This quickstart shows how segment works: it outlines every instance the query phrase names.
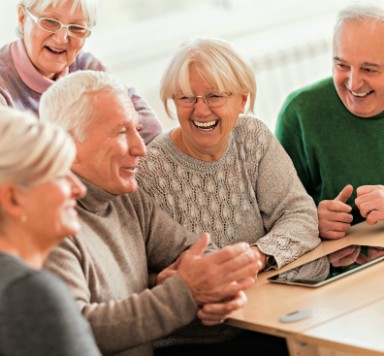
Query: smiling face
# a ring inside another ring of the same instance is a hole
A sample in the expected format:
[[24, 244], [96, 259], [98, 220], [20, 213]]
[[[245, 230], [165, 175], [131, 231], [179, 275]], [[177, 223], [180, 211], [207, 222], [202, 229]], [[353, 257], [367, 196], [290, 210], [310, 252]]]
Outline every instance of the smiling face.
[[101, 91], [96, 94], [91, 101], [94, 109], [94, 116], [90, 119], [92, 122], [86, 131], [86, 139], [82, 142], [76, 142], [77, 150], [77, 154], [75, 162], [72, 168], [78, 174], [105, 191], [118, 195], [132, 192], [137, 189], [137, 182], [135, 177], [139, 158], [146, 154], [146, 148], [139, 134], [140, 125], [138, 123], [138, 116], [128, 95], [124, 95], [116, 96], [109, 92]]
[[384, 23], [373, 24], [367, 21], [355, 21], [346, 21], [335, 33], [333, 48], [333, 78], [335, 87], [340, 98], [347, 109], [353, 114], [360, 117], [367, 118], [380, 114], [384, 111]]
[[[56, 33], [51, 33], [44, 30], [39, 27], [26, 12], [24, 8], [20, 6], [18, 15], [19, 26], [23, 33], [23, 41], [28, 55], [31, 61], [38, 71], [44, 76], [52, 79], [56, 74], [61, 72], [71, 65], [79, 52], [84, 47], [85, 39], [71, 37], [67, 35], [67, 30], [63, 28]], [[47, 7], [43, 12], [39, 13], [34, 12], [34, 9], [30, 9], [31, 13], [39, 18], [44, 17], [60, 20], [63, 24], [75, 24], [88, 27], [87, 21], [79, 5], [74, 12], [71, 11], [72, 1], [68, 1], [62, 6], [55, 7], [51, 6]]]
[[[172, 134], [172, 138], [179, 149], [194, 158], [207, 161], [211, 161], [218, 160], [224, 153], [228, 144], [230, 134], [237, 121], [239, 116], [244, 110], [248, 95], [232, 94], [225, 104], [218, 108], [212, 109], [200, 98], [194, 106], [190, 108], [186, 108], [176, 105], [177, 115], [180, 125]], [[198, 96], [205, 96], [212, 93], [217, 93], [213, 86], [206, 82], [192, 67], [190, 70], [190, 86], [194, 94]]]
[[76, 234], [79, 230], [80, 226], [75, 208], [76, 206], [76, 200], [84, 196], [85, 192], [85, 188], [81, 182], [69, 171], [67, 171], [48, 182], [34, 186], [20, 193], [20, 197], [24, 213], [27, 218], [25, 227], [29, 232], [38, 237], [37, 242], [51, 247], [63, 239], [64, 237]]

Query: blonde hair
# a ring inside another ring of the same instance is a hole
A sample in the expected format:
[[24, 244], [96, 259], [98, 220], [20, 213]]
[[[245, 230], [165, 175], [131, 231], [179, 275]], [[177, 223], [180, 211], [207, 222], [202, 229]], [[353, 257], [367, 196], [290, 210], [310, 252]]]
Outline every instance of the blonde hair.
[[66, 170], [70, 169], [76, 154], [76, 148], [71, 138], [60, 128], [52, 124], [39, 122], [37, 118], [31, 113], [27, 112], [23, 112], [7, 107], [0, 107], [0, 184], [11, 182], [26, 188], [47, 182], [51, 180]]
[[254, 73], [247, 61], [240, 56], [230, 43], [221, 39], [204, 37], [206, 38], [196, 38], [188, 42], [183, 44], [173, 57], [163, 76], [161, 84], [161, 98], [166, 111], [169, 116], [172, 116], [168, 104], [168, 100], [172, 98], [175, 94], [181, 93], [189, 96], [194, 94], [190, 86], [189, 75], [191, 67], [206, 81], [212, 85], [212, 89], [221, 92], [236, 94], [242, 94], [249, 93], [248, 111], [253, 111], [256, 94], [256, 83]]

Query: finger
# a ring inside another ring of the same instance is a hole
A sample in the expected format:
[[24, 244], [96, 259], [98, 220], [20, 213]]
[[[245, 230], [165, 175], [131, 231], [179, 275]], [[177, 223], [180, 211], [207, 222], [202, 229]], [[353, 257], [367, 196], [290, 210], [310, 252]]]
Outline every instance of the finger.
[[225, 322], [225, 319], [217, 319], [213, 320], [201, 319], [201, 323], [206, 326], [214, 326], [219, 325]]
[[[319, 210], [318, 212], [319, 224], [333, 224], [337, 222], [350, 224], [353, 220], [353, 216], [351, 213], [347, 212], [334, 211], [326, 210]], [[352, 207], [348, 206], [348, 210], [352, 209], [350, 208]]]
[[210, 235], [207, 233], [203, 233], [199, 239], [185, 252], [191, 255], [198, 257], [202, 256], [204, 252], [208, 246], [210, 242]]
[[373, 225], [380, 221], [384, 220], [384, 213], [383, 211], [375, 210], [371, 210], [366, 217], [366, 222], [371, 225]]
[[219, 324], [229, 317], [232, 312], [239, 309], [244, 307], [247, 302], [247, 298], [244, 292], [242, 290], [237, 296], [227, 302], [206, 304], [198, 311], [197, 316], [202, 322], [205, 325], [214, 325]]
[[348, 213], [352, 210], [351, 206], [347, 204], [337, 200], [324, 200], [319, 203], [318, 208], [318, 212], [319, 216], [322, 215], [332, 214], [337, 213]]
[[351, 226], [352, 225], [348, 222], [328, 221], [325, 220], [320, 222], [319, 225], [319, 229], [322, 231], [332, 231], [345, 232], [349, 230]]
[[340, 201], [344, 203], [349, 199], [353, 192], [353, 186], [349, 184], [344, 187], [335, 199], [335, 200]]
[[333, 267], [346, 266], [350, 265], [355, 262], [358, 257], [360, 253], [360, 248], [357, 247], [352, 249], [349, 254], [343, 256], [337, 257], [337, 254], [331, 255], [329, 259], [329, 260]]
[[215, 252], [206, 257], [210, 259], [212, 263], [218, 264], [222, 264], [232, 260], [237, 257], [242, 255], [247, 254], [250, 259], [256, 260], [257, 256], [256, 252], [251, 249], [249, 244], [244, 242], [240, 242], [235, 244], [226, 246]]
[[224, 285], [220, 293], [220, 297], [215, 300], [225, 300], [234, 298], [239, 293], [252, 287], [255, 283], [255, 279], [253, 278], [246, 278], [236, 282], [226, 283], [228, 284]]
[[360, 248], [356, 246], [352, 245], [342, 249], [336, 252], [331, 254], [329, 260], [339, 260], [351, 255], [357, 251], [360, 252]]
[[346, 236], [346, 232], [332, 231], [324, 231], [320, 232], [319, 236], [324, 239], [331, 240], [340, 239], [345, 237]]
[[384, 198], [383, 200], [377, 199], [370, 197], [373, 199], [368, 199], [363, 201], [361, 200], [356, 199], [355, 202], [358, 208], [359, 208], [360, 214], [364, 217], [365, 217], [372, 211], [377, 211], [382, 213], [380, 214], [384, 214]]
[[366, 256], [365, 255], [360, 253], [357, 257], [355, 262], [361, 265], [362, 264], [366, 263], [371, 260]]
[[319, 229], [320, 237], [327, 239], [337, 239], [341, 238], [345, 236], [347, 231], [349, 231], [351, 227], [350, 223], [335, 222], [329, 221], [320, 221], [320, 218], [319, 221]]
[[369, 193], [378, 189], [382, 189], [382, 186], [378, 185], [365, 185], [358, 187], [356, 190], [357, 196], [360, 196]]
[[228, 301], [220, 303], [213, 303], [205, 304], [202, 309], [202, 312], [208, 315], [220, 315], [222, 316], [230, 313], [245, 306], [247, 302], [247, 297], [243, 290], [234, 297], [234, 298]]
[[225, 283], [233, 281], [237, 281], [249, 277], [255, 278], [262, 267], [262, 262], [260, 257], [255, 258], [247, 253], [245, 253], [222, 264], [218, 267], [221, 272], [223, 276], [223, 282]]

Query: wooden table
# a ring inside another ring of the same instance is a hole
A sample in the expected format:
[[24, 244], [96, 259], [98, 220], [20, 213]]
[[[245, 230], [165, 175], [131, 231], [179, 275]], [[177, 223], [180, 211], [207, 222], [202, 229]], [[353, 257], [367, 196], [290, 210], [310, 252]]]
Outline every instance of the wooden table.
[[[380, 262], [356, 273], [318, 288], [282, 285], [271, 283], [265, 279], [277, 272], [273, 271], [261, 273], [254, 287], [247, 291], [248, 303], [245, 308], [234, 313], [228, 321], [229, 325], [283, 337], [287, 339], [290, 355], [310, 356], [323, 355], [384, 355], [384, 262]], [[324, 241], [316, 248], [280, 270], [279, 272], [301, 265], [351, 244], [377, 246], [384, 247], [384, 222], [371, 226], [365, 223], [353, 226], [346, 238], [329, 241]], [[278, 320], [281, 316], [294, 311], [308, 309], [312, 311], [312, 316], [304, 320], [292, 323], [283, 323]]]

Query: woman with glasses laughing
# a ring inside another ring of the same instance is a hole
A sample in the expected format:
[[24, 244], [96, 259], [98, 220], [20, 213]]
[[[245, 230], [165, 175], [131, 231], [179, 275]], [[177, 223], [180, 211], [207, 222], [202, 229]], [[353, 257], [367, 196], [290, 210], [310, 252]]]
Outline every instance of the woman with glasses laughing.
[[[19, 109], [32, 111], [37, 114], [41, 95], [57, 80], [71, 72], [82, 70], [90, 70], [105, 71], [103, 64], [89, 53], [81, 52], [86, 40], [91, 34], [97, 20], [97, 0], [20, 0], [18, 7], [18, 33], [20, 40], [8, 44], [0, 49], [0, 105], [12, 106]], [[161, 126], [156, 116], [144, 99], [137, 95], [134, 88], [127, 88], [128, 92], [135, 105], [135, 109], [139, 112], [143, 129], [140, 133], [146, 143], [150, 141], [161, 132]]]
[[[179, 124], [177, 128], [156, 138], [148, 147], [148, 156], [141, 158], [138, 175], [139, 185], [156, 200], [158, 204], [183, 226], [198, 234], [207, 231], [216, 245], [221, 247], [240, 241], [247, 241], [262, 255], [263, 269], [281, 267], [319, 244], [315, 203], [301, 185], [291, 160], [263, 122], [244, 112], [252, 112], [256, 94], [256, 85], [253, 70], [228, 42], [213, 38], [198, 38], [182, 46], [174, 56], [163, 77], [161, 89], [161, 96], [167, 113], [172, 117], [174, 108]], [[288, 355], [283, 339], [243, 332], [225, 325], [209, 328], [197, 322], [158, 342], [156, 355], [181, 355], [188, 350], [188, 355], [203, 355], [208, 354], [235, 355], [261, 354]]]

